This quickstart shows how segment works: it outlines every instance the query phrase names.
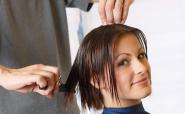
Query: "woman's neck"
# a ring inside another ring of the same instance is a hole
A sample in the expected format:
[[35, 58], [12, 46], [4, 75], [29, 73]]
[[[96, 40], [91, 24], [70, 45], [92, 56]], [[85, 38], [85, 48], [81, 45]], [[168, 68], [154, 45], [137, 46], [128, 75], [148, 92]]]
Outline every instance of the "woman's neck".
[[126, 107], [128, 107], [136, 105], [142, 102], [140, 101], [142, 100], [132, 100], [121, 98], [120, 97], [119, 101], [115, 99], [113, 99], [111, 95], [107, 93], [104, 93], [103, 91], [104, 100], [104, 104], [105, 106], [103, 107], [109, 107], [116, 108], [123, 107], [121, 108]]
[[104, 100], [105, 106], [106, 107], [119, 108], [120, 107], [124, 108], [122, 107], [128, 107], [136, 105], [140, 103], [142, 102], [139, 100], [127, 100], [123, 99], [125, 100], [121, 99], [119, 100], [121, 101], [119, 101], [115, 99], [114, 100], [112, 99], [106, 99], [108, 100]]

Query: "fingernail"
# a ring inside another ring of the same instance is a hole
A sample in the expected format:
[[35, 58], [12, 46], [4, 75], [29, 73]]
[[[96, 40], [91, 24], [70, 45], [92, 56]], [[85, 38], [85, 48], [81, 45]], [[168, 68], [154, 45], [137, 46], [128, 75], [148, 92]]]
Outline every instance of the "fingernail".
[[40, 87], [39, 85], [39, 89], [44, 90], [46, 90], [48, 87], [48, 85], [47, 85], [43, 87]]
[[107, 23], [105, 22], [103, 22], [103, 25], [107, 25]]
[[108, 25], [114, 24], [112, 23], [108, 23]]

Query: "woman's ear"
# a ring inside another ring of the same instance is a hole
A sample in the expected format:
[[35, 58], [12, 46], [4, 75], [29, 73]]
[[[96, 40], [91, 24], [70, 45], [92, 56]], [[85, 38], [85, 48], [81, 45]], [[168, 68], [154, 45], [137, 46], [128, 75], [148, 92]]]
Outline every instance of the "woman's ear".
[[105, 88], [106, 83], [105, 85], [105, 81], [102, 80], [104, 79], [98, 79], [94, 76], [92, 76], [90, 82], [92, 86], [93, 86], [97, 89], [101, 89]]

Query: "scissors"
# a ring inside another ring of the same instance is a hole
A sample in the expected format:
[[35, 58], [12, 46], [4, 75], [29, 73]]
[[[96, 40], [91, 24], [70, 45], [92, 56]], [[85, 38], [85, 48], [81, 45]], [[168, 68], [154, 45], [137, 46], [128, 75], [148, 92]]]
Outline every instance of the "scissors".
[[60, 84], [59, 88], [59, 92], [67, 92], [67, 90], [65, 84]]

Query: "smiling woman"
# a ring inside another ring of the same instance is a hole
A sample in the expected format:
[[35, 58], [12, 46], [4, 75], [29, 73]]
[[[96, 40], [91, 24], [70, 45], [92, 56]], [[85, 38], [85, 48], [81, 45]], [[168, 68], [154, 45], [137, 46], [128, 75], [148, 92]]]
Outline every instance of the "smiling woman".
[[141, 99], [147, 96], [151, 93], [151, 85], [150, 66], [148, 62], [147, 55], [147, 49], [146, 40], [144, 35], [142, 31], [136, 28], [130, 27], [125, 25], [117, 24], [111, 25], [101, 26], [91, 31], [84, 39], [79, 49], [75, 60], [68, 78], [66, 84], [66, 88], [67, 92], [65, 92], [66, 103], [70, 103], [72, 101], [75, 89], [78, 84], [81, 97], [82, 105], [83, 108], [89, 107], [90, 108], [100, 109], [104, 108], [103, 114], [128, 114], [132, 113], [136, 114], [148, 114], [144, 109], [142, 105]]

